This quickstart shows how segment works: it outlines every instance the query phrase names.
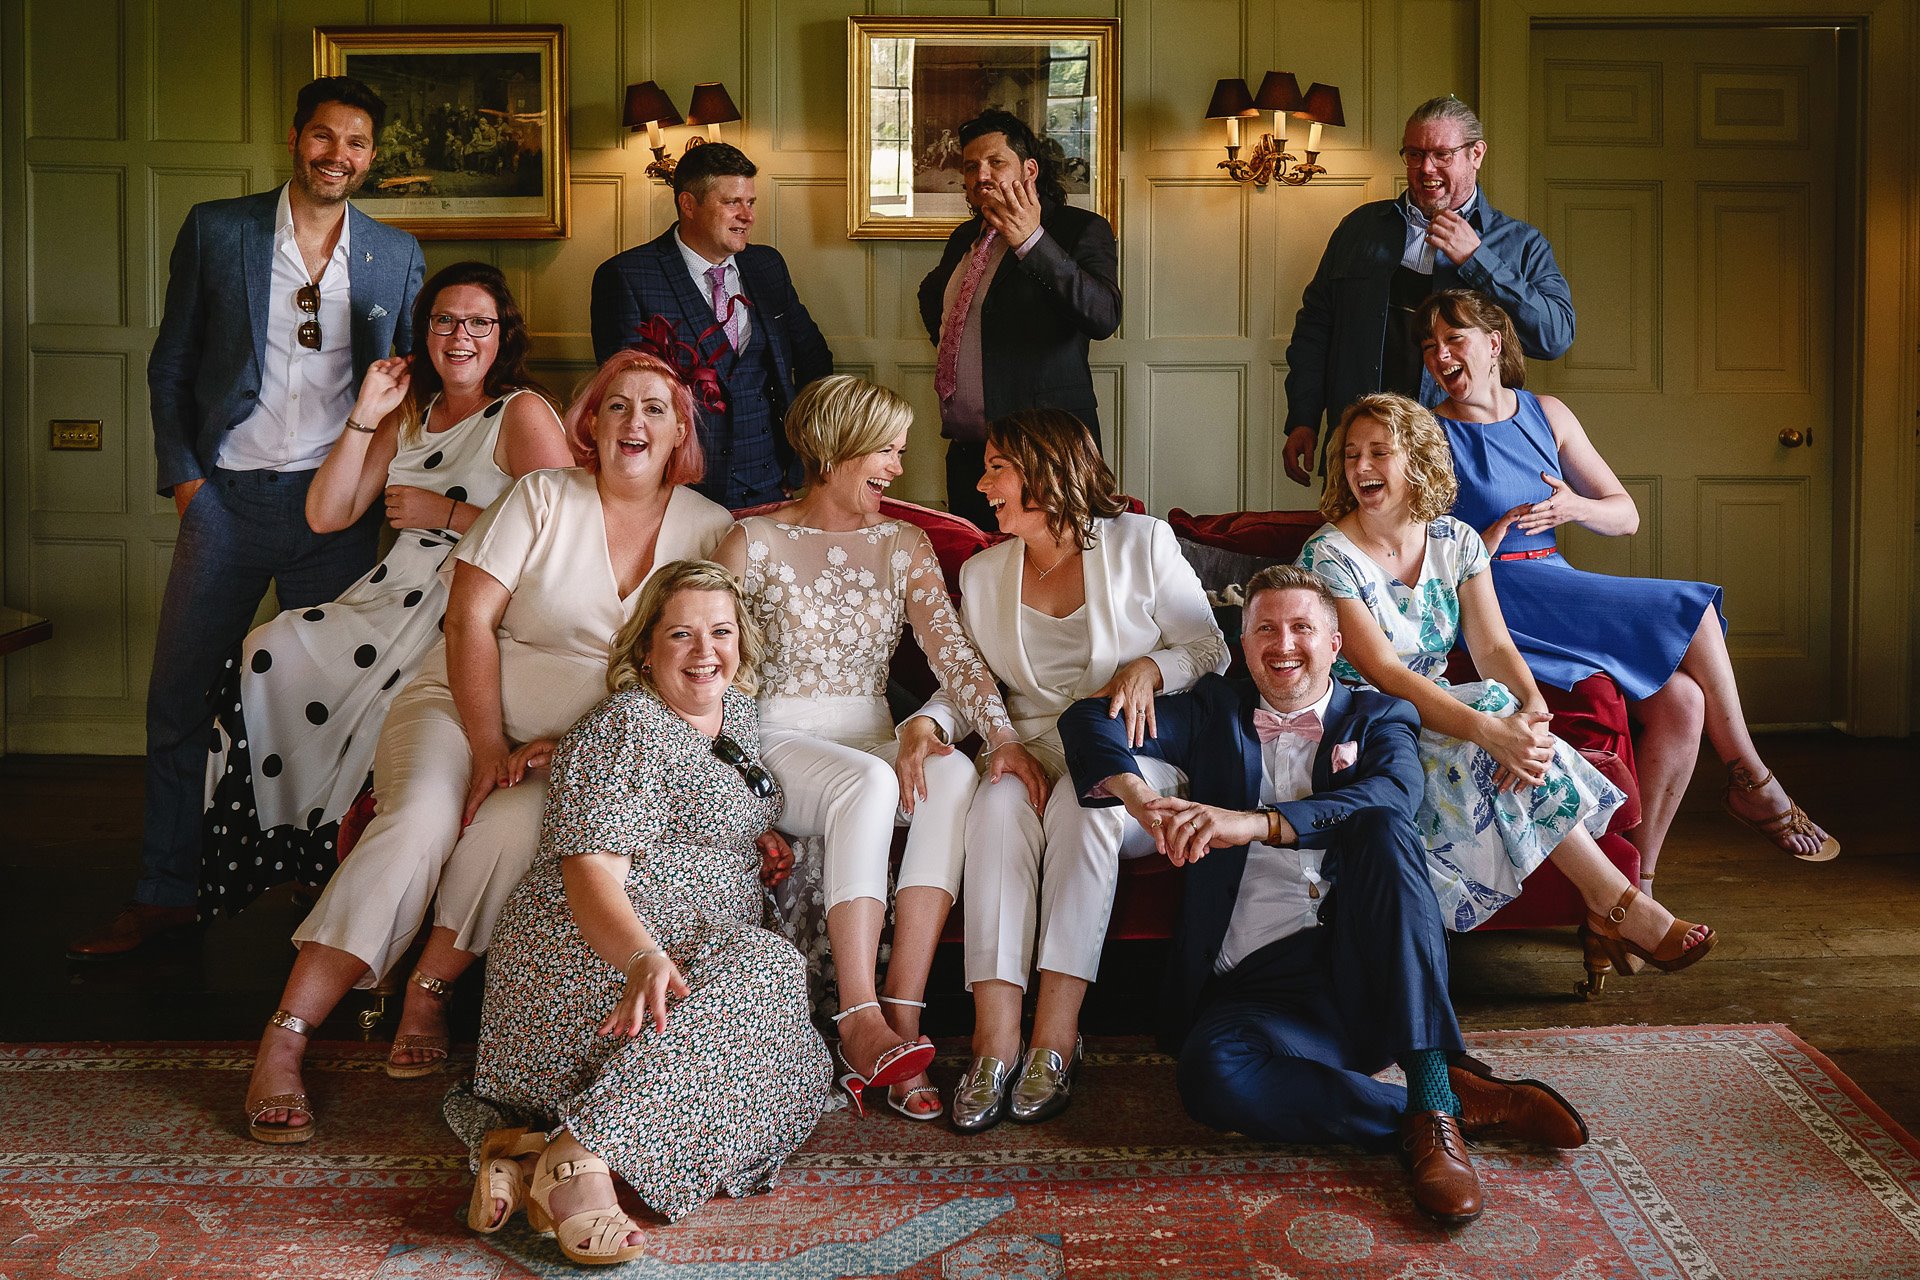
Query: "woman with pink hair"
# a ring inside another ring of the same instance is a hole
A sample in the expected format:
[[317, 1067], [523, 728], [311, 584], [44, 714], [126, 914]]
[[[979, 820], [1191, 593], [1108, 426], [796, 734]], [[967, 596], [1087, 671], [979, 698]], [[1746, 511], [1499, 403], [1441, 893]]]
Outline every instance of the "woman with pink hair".
[[609, 647], [656, 565], [709, 556], [732, 521], [727, 511], [686, 487], [704, 474], [691, 393], [671, 363], [632, 349], [610, 357], [570, 407], [563, 421], [579, 467], [529, 473], [478, 519], [458, 546], [442, 644], [429, 654], [420, 675], [393, 701], [374, 760], [376, 816], [293, 939], [301, 952], [261, 1043], [245, 1104], [251, 1137], [271, 1143], [305, 1142], [315, 1129], [312, 1107], [301, 1089], [300, 1068], [308, 1035], [350, 988], [375, 984], [405, 953], [434, 904], [429, 940], [411, 979], [387, 1073], [401, 1078], [435, 1071], [448, 1054], [444, 1001], [451, 984], [488, 944], [497, 914], [536, 852], [551, 743], [604, 696]]

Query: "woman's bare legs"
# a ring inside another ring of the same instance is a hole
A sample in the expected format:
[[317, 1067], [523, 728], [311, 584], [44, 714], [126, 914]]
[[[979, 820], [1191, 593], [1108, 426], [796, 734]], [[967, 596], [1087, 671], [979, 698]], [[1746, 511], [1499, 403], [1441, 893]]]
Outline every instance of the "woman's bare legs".
[[[1584, 828], [1576, 826], [1549, 855], [1549, 859], [1576, 888], [1592, 915], [1605, 918], [1629, 888], [1628, 881], [1607, 858]], [[1665, 938], [1675, 919], [1670, 911], [1643, 893], [1630, 907], [1619, 927], [1623, 936], [1647, 950], [1653, 951]], [[1687, 935], [1687, 947], [1696, 946], [1708, 936], [1710, 929], [1697, 923]]]
[[1031, 1047], [1054, 1050], [1065, 1061], [1072, 1062], [1079, 1032], [1078, 1019], [1090, 983], [1084, 979], [1049, 970], [1041, 969], [1039, 979]]
[[1642, 822], [1625, 836], [1641, 852], [1640, 889], [1651, 895], [1656, 867], [1664, 842], [1698, 761], [1699, 745], [1705, 724], [1705, 697], [1698, 683], [1683, 670], [1678, 670], [1660, 690], [1634, 706], [1639, 731], [1634, 735], [1634, 757], [1641, 802]]
[[[311, 941], [300, 948], [278, 1007], [317, 1027], [329, 1015], [340, 1000], [368, 971], [367, 964], [349, 953]], [[249, 1111], [254, 1100], [284, 1094], [305, 1092], [301, 1069], [309, 1037], [269, 1023], [262, 1036], [247, 1091]], [[309, 1122], [303, 1114], [277, 1108], [258, 1116], [259, 1123], [299, 1128]]]
[[[577, 1214], [602, 1209], [618, 1210], [617, 1192], [610, 1174], [581, 1172], [553, 1187], [547, 1202], [556, 1225]], [[563, 1130], [548, 1146], [544, 1158], [550, 1167], [593, 1155], [567, 1131]], [[635, 1230], [625, 1236], [624, 1243], [630, 1246], [641, 1244], [645, 1239], [645, 1231]], [[583, 1238], [569, 1241], [577, 1250], [590, 1242]], [[504, 1207], [496, 1200], [495, 1207]]]
[[1021, 1021], [1024, 998], [1024, 990], [1013, 983], [995, 979], [985, 979], [974, 982], [972, 990], [976, 1016], [970, 1051], [973, 1057], [990, 1057], [1009, 1064], [1017, 1061], [1021, 1046]]
[[[875, 898], [857, 897], [830, 907], [827, 918], [829, 942], [834, 957], [841, 1011], [878, 1000], [875, 980], [879, 940], [885, 917], [884, 904]], [[864, 1075], [870, 1072], [880, 1056], [901, 1042], [878, 1007], [847, 1014], [837, 1025], [843, 1055], [849, 1068]]]
[[[889, 999], [922, 1001], [935, 950], [954, 899], [946, 891], [930, 886], [910, 886], [897, 891], [893, 943], [884, 988]], [[912, 1042], [920, 1039], [921, 1008], [908, 1004], [887, 1003], [882, 1006], [886, 1021], [899, 1041]], [[890, 1092], [894, 1101], [906, 1101], [914, 1089], [931, 1088], [931, 1079], [924, 1073], [892, 1086]], [[931, 1112], [941, 1105], [936, 1094], [920, 1094], [915, 1110]]]
[[[445, 997], [409, 979], [404, 986], [402, 1013], [396, 1031], [396, 1042], [403, 1036], [433, 1037], [444, 1043], [448, 1036]], [[451, 928], [435, 925], [431, 929], [416, 971], [451, 986], [474, 962], [477, 955], [454, 946], [455, 933]], [[422, 1048], [396, 1047], [389, 1056], [396, 1065], [421, 1065], [437, 1056]]]

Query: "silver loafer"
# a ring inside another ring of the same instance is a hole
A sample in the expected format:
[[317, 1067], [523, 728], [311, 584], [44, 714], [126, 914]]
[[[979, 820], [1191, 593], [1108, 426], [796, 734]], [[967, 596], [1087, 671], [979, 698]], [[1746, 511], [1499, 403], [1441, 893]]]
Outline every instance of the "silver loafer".
[[1038, 1048], [1029, 1049], [1023, 1059], [1022, 1068], [1013, 1089], [1008, 1110], [1011, 1119], [1019, 1123], [1032, 1124], [1050, 1119], [1064, 1111], [1069, 1103], [1074, 1080], [1082, 1059], [1082, 1044], [1077, 1036], [1072, 1061], [1064, 1062], [1056, 1051]]
[[961, 1133], [977, 1133], [996, 1125], [1005, 1117], [1008, 1103], [1008, 1088], [1012, 1074], [1011, 1064], [993, 1057], [979, 1056], [974, 1058], [956, 1086], [950, 1115], [952, 1127]]

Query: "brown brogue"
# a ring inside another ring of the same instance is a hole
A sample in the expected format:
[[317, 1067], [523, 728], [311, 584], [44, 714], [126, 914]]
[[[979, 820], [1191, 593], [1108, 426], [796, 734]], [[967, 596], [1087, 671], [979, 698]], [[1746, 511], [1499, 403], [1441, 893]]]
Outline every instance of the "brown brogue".
[[1444, 1111], [1407, 1112], [1401, 1124], [1402, 1158], [1412, 1176], [1414, 1204], [1425, 1214], [1446, 1226], [1462, 1226], [1475, 1220], [1483, 1210], [1481, 1190], [1458, 1119]]
[[1505, 1138], [1565, 1149], [1583, 1146], [1590, 1134], [1583, 1119], [1567, 1100], [1550, 1086], [1537, 1080], [1508, 1080], [1495, 1077], [1488, 1065], [1465, 1055], [1449, 1065], [1449, 1083], [1461, 1103], [1460, 1125], [1471, 1138]]
[[198, 920], [198, 908], [193, 906], [171, 907], [134, 903], [128, 905], [108, 923], [80, 936], [69, 943], [67, 951], [68, 958], [90, 960], [116, 958], [133, 952], [158, 939], [176, 936], [194, 927]]

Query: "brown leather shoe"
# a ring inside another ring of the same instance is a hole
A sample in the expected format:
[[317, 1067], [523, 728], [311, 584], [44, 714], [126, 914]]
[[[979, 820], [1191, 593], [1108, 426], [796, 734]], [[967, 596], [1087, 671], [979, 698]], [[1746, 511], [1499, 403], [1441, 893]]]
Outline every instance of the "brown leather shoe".
[[74, 959], [110, 959], [131, 953], [158, 939], [176, 935], [195, 926], [199, 912], [195, 906], [171, 907], [134, 903], [126, 907], [108, 923], [80, 936], [69, 943], [66, 955]]
[[1449, 1065], [1449, 1083], [1461, 1102], [1461, 1126], [1470, 1138], [1506, 1138], [1565, 1149], [1583, 1146], [1590, 1134], [1583, 1119], [1567, 1100], [1550, 1086], [1537, 1080], [1510, 1080], [1497, 1078], [1486, 1064], [1466, 1055]]
[[1458, 1119], [1444, 1111], [1408, 1112], [1401, 1123], [1402, 1159], [1412, 1176], [1414, 1202], [1421, 1211], [1446, 1226], [1462, 1226], [1476, 1219], [1482, 1211], [1482, 1195]]

